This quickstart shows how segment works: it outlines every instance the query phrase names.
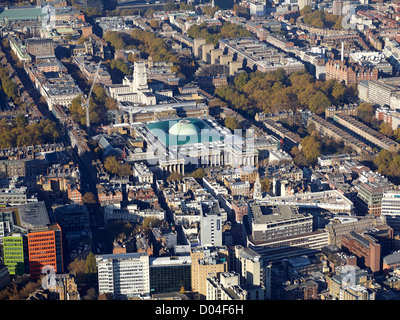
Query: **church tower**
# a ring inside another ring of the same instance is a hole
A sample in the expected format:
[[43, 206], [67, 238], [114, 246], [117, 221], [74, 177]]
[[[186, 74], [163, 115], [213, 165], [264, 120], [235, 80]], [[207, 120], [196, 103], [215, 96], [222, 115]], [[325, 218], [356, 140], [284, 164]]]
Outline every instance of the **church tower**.
[[257, 178], [254, 184], [253, 193], [253, 199], [261, 199], [263, 198], [262, 193], [262, 186], [260, 181], [260, 177], [258, 173]]
[[135, 61], [134, 65], [133, 78], [133, 83], [135, 92], [141, 91], [144, 90], [148, 90], [147, 78], [146, 67], [145, 63], [142, 61]]

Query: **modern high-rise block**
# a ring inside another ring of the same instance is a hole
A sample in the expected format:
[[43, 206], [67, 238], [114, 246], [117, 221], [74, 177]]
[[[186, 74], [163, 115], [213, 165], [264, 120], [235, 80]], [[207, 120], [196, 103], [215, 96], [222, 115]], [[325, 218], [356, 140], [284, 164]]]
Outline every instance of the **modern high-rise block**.
[[196, 247], [192, 248], [191, 253], [192, 268], [191, 272], [192, 282], [192, 291], [198, 294], [198, 299], [203, 299], [207, 296], [206, 280], [208, 277], [217, 276], [219, 273], [228, 271], [228, 257], [229, 255], [227, 247], [224, 246], [220, 247]]
[[61, 229], [58, 224], [51, 224], [47, 228], [34, 230], [28, 233], [28, 248], [29, 260], [30, 274], [33, 279], [39, 278], [42, 273], [48, 268], [53, 269], [55, 273], [64, 273], [63, 259], [62, 236]]
[[115, 299], [124, 299], [130, 297], [150, 295], [149, 256], [145, 253], [139, 253], [113, 254], [100, 255], [96, 257], [96, 262], [98, 269], [98, 274], [99, 294], [106, 293], [111, 293]]
[[15, 221], [14, 222], [20, 230], [24, 230], [27, 235], [28, 258], [31, 278], [35, 279], [39, 278], [42, 273], [51, 269], [56, 273], [64, 273], [63, 249], [63, 245], [61, 227], [56, 223], [51, 222], [46, 206], [44, 202], [40, 201], [17, 206], [18, 210], [14, 212]]
[[9, 271], [10, 275], [22, 275], [28, 271], [26, 267], [27, 263], [27, 255], [26, 238], [23, 234], [19, 233], [14, 233], [3, 238], [3, 247], [4, 265], [6, 265]]
[[152, 294], [176, 292], [187, 291], [191, 291], [191, 263], [190, 256], [183, 255], [185, 256], [165, 257], [150, 257], [150, 265], [149, 269], [150, 275], [150, 291]]
[[381, 215], [385, 218], [387, 223], [396, 233], [400, 232], [400, 191], [388, 191], [383, 193], [381, 204]]
[[203, 246], [223, 246], [222, 235], [222, 225], [223, 223], [219, 205], [217, 201], [201, 201], [202, 215], [200, 219], [200, 239]]

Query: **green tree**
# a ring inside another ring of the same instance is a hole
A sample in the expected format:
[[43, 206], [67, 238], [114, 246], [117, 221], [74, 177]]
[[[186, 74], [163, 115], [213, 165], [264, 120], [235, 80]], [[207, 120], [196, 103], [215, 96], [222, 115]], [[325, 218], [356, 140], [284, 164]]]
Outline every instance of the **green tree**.
[[194, 178], [197, 179], [201, 179], [206, 176], [206, 172], [205, 172], [204, 168], [201, 167], [197, 169], [190, 175]]
[[226, 117], [224, 122], [225, 126], [233, 131], [240, 128], [240, 126], [239, 122], [236, 117], [231, 116], [227, 116], [229, 117]]
[[91, 192], [86, 192], [82, 197], [82, 202], [86, 204], [94, 204], [96, 203], [96, 199], [93, 193]]
[[96, 258], [94, 254], [95, 253], [90, 252], [87, 257], [85, 263], [85, 273], [88, 274], [93, 274], [97, 273]]
[[394, 132], [390, 124], [383, 122], [380, 125], [380, 129], [379, 131], [383, 134], [391, 138], [394, 136]]
[[15, 119], [15, 123], [17, 127], [20, 127], [25, 128], [28, 124], [28, 122], [24, 114], [19, 114]]
[[373, 123], [375, 119], [374, 114], [374, 109], [372, 104], [368, 103], [360, 103], [357, 108], [357, 117], [361, 119], [363, 121], [367, 123]]
[[121, 163], [117, 160], [115, 156], [110, 156], [105, 159], [104, 163], [104, 167], [108, 172], [121, 176], [127, 176], [131, 174], [132, 174], [131, 166], [129, 164], [125, 163]]
[[385, 149], [382, 149], [378, 154], [374, 161], [373, 162], [377, 167], [379, 172], [382, 174], [387, 174], [388, 170], [389, 167], [393, 159], [393, 157], [392, 153]]
[[154, 20], [151, 20], [149, 24], [152, 29], [155, 30], [159, 28], [159, 23], [158, 21], [153, 19]]
[[317, 159], [320, 155], [321, 151], [321, 144], [316, 135], [312, 134], [312, 135], [307, 136], [301, 140], [300, 144], [302, 148], [301, 147], [301, 151], [304, 155], [309, 164], [313, 164], [316, 163]]
[[159, 219], [152, 217], [145, 217], [143, 221], [141, 227], [144, 230], [148, 230], [151, 228], [155, 228], [159, 227], [162, 223], [163, 222]]
[[183, 180], [182, 179], [182, 174], [175, 171], [174, 171], [172, 172], [171, 172], [167, 179], [168, 182], [175, 181]]
[[319, 91], [314, 94], [314, 95], [310, 97], [308, 104], [309, 109], [313, 112], [317, 114], [322, 114], [331, 104], [330, 100], [328, 98], [323, 92]]

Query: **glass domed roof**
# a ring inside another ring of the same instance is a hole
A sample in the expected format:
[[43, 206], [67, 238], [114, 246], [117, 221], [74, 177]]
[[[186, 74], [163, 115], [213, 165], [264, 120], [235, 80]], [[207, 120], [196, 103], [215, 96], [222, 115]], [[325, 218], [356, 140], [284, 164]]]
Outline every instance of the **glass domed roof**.
[[190, 121], [185, 119], [179, 121], [172, 126], [169, 130], [169, 134], [171, 134], [179, 136], [186, 136], [195, 135], [199, 134], [199, 128], [194, 124]]

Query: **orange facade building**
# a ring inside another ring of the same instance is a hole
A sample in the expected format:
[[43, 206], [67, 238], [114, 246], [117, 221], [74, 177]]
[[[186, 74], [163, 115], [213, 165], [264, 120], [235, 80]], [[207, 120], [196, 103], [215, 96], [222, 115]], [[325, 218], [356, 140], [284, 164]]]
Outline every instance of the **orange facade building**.
[[32, 278], [39, 278], [42, 273], [42, 270], [46, 267], [52, 268], [57, 273], [64, 273], [63, 264], [62, 235], [60, 226], [57, 224], [51, 224], [48, 228], [44, 229], [32, 230], [28, 235], [28, 248], [30, 272]]

